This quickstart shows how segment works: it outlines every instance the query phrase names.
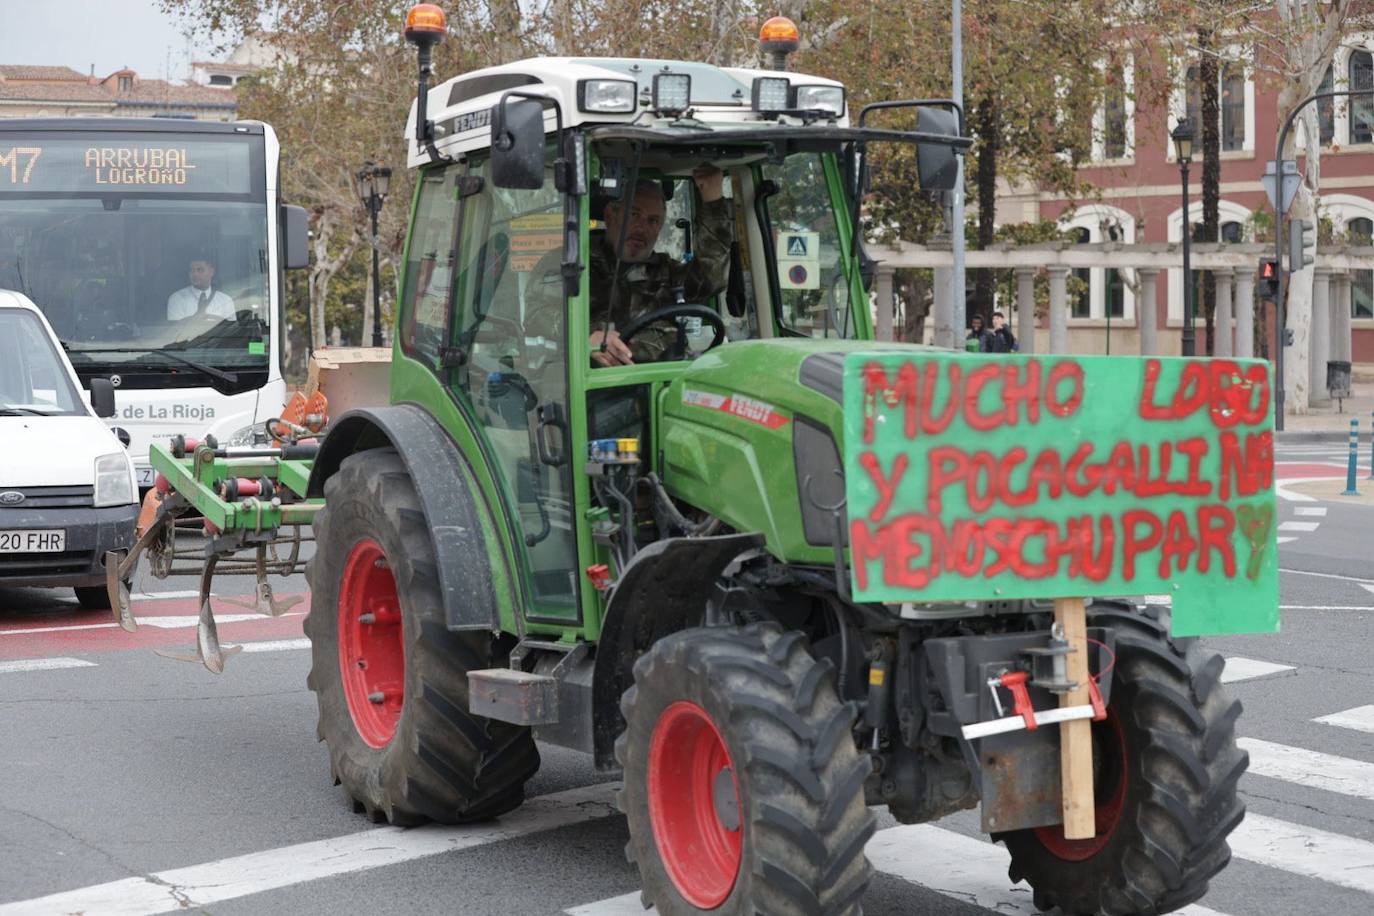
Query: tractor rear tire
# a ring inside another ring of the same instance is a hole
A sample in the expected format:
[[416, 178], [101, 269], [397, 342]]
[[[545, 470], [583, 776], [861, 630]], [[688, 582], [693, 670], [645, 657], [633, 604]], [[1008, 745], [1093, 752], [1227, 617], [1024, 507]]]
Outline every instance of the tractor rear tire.
[[864, 803], [863, 785], [871, 770], [869, 759], [857, 752], [853, 736], [855, 706], [839, 701], [830, 665], [809, 654], [803, 636], [769, 624], [742, 628], [696, 628], [661, 638], [634, 666], [635, 682], [621, 699], [626, 728], [615, 746], [625, 777], [618, 804], [627, 817], [630, 834], [627, 856], [639, 866], [644, 902], [666, 916], [703, 913], [835, 916], [858, 913], [872, 872], [863, 850], [874, 829], [874, 817]]
[[994, 835], [1011, 852], [1010, 878], [1031, 884], [1035, 906], [1046, 911], [1058, 905], [1065, 914], [1154, 914], [1172, 911], [1204, 896], [1210, 879], [1230, 862], [1227, 836], [1243, 819], [1245, 807], [1237, 796], [1237, 783], [1248, 764], [1248, 754], [1236, 747], [1235, 724], [1242, 708], [1219, 683], [1225, 660], [1193, 639], [1171, 639], [1169, 611], [1151, 606], [1142, 611], [1120, 602], [1098, 602], [1088, 608], [1088, 626], [1111, 627], [1116, 631], [1116, 655], [1107, 720], [1093, 724], [1097, 837], [1092, 840], [1065, 840], [1061, 825]]
[[325, 485], [326, 505], [315, 520], [316, 552], [307, 569], [313, 602], [304, 627], [312, 645], [312, 667], [306, 683], [316, 694], [319, 708], [318, 738], [328, 744], [332, 773], [359, 811], [373, 821], [408, 826], [430, 821], [457, 823], [493, 818], [522, 804], [524, 783], [537, 771], [540, 760], [529, 729], [470, 714], [467, 672], [500, 664], [505, 658], [488, 632], [449, 632], [436, 574], [437, 560], [426, 517], [410, 475], [394, 449], [374, 449], [349, 456]]

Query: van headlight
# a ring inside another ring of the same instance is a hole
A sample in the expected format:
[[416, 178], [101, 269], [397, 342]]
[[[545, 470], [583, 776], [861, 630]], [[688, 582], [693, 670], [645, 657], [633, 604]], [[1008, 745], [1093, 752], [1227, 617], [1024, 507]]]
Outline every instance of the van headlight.
[[121, 452], [104, 455], [95, 459], [94, 507], [120, 506], [136, 502], [136, 493], [132, 465], [127, 455]]
[[267, 435], [263, 423], [259, 422], [242, 427], [236, 430], [220, 443], [227, 447], [232, 446], [237, 447], [261, 445], [267, 444]]

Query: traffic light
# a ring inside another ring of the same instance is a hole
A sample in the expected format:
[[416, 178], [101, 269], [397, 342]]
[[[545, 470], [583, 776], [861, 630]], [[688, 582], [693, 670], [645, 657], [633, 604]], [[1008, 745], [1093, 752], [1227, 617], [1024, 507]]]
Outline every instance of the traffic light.
[[1259, 295], [1262, 300], [1276, 300], [1278, 295], [1278, 259], [1271, 257], [1260, 258], [1259, 267]]
[[1289, 255], [1288, 272], [1295, 273], [1314, 263], [1316, 243], [1314, 220], [1294, 219], [1289, 222]]

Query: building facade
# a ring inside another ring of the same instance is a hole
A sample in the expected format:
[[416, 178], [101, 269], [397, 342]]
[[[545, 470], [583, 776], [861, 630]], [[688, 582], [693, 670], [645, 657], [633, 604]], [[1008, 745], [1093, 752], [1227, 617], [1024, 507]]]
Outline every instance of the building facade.
[[[1182, 116], [1190, 115], [1197, 130], [1190, 172], [1188, 220], [1196, 232], [1202, 218], [1200, 128], [1196, 64], [1179, 77], [1166, 107], [1137, 106], [1133, 100], [1134, 66], [1126, 63], [1115, 93], [1109, 93], [1095, 113], [1092, 161], [1080, 174], [1101, 190], [1100, 200], [1075, 207], [1067, 200], [1028, 189], [1011, 190], [999, 200], [999, 216], [1010, 222], [1043, 218], [1056, 219], [1081, 242], [1161, 243], [1182, 241], [1184, 226], [1182, 178], [1170, 134]], [[1278, 131], [1277, 88], [1256, 70], [1253, 57], [1242, 47], [1230, 47], [1218, 71], [1221, 176], [1219, 214], [1221, 242], [1253, 241], [1257, 224], [1272, 226], [1272, 213], [1260, 180], [1273, 153]], [[1322, 148], [1319, 214], [1338, 244], [1369, 245], [1374, 233], [1374, 101], [1329, 103], [1320, 110]], [[1139, 308], [1129, 275], [1110, 269], [1079, 270], [1083, 291], [1070, 299], [1069, 331], [1081, 352], [1102, 351], [1101, 332], [1108, 323], [1128, 333], [1138, 329]], [[1374, 34], [1346, 36], [1327, 74], [1325, 85], [1353, 89], [1374, 88]], [[1374, 363], [1374, 270], [1355, 270], [1349, 277], [1354, 361]], [[1157, 286], [1155, 311], [1161, 345], [1176, 354], [1184, 315], [1182, 270], [1170, 270]], [[1199, 301], [1197, 327], [1200, 340], [1202, 323]]]
[[230, 121], [235, 119], [237, 106], [234, 90], [195, 84], [185, 85], [141, 78], [134, 70], [122, 69], [102, 79], [82, 74], [68, 67], [0, 65], [0, 117], [66, 117], [71, 116], [168, 117], [204, 120]]

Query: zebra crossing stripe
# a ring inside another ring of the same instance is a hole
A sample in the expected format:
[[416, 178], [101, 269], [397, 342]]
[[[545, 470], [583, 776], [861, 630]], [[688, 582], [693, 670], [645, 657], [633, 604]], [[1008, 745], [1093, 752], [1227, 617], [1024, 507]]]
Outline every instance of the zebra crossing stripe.
[[1238, 656], [1227, 656], [1225, 668], [1220, 679], [1222, 683], [1231, 683], [1265, 677], [1288, 671], [1297, 671], [1293, 666], [1279, 664]]
[[1248, 812], [1241, 824], [1228, 838], [1233, 855], [1251, 862], [1367, 893], [1374, 893], [1374, 843]]
[[1319, 527], [1319, 523], [1313, 522], [1285, 521], [1279, 525], [1278, 530], [1283, 531], [1308, 532], [1314, 531]]
[[[1001, 913], [1037, 915], [1030, 887], [1024, 883], [1012, 884], [1008, 876], [1009, 854], [1002, 846], [936, 826], [923, 824], [892, 827], [877, 832], [865, 847], [865, 853], [877, 871], [929, 889], [947, 897]], [[571, 916], [643, 916], [644, 912], [638, 891], [577, 907], [564, 911]], [[1184, 916], [1225, 916], [1217, 911], [1192, 904], [1177, 911]]]
[[1325, 517], [1328, 511], [1326, 507], [1295, 507], [1294, 514], [1298, 516], [1317, 517]]
[[93, 663], [81, 659], [62, 657], [28, 659], [0, 662], [0, 673], [92, 667], [97, 666]]
[[1319, 717], [1313, 720], [1320, 723], [1374, 734], [1374, 705], [1366, 705]]
[[1295, 784], [1374, 801], [1374, 764], [1346, 757], [1342, 757], [1252, 738], [1239, 738], [1237, 744], [1250, 754], [1249, 773], [1276, 779]]

